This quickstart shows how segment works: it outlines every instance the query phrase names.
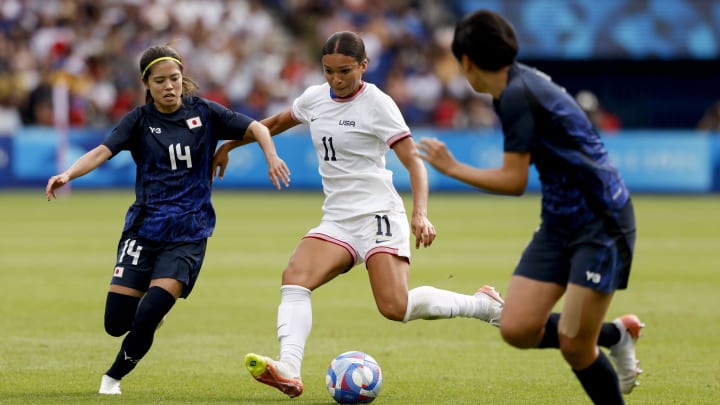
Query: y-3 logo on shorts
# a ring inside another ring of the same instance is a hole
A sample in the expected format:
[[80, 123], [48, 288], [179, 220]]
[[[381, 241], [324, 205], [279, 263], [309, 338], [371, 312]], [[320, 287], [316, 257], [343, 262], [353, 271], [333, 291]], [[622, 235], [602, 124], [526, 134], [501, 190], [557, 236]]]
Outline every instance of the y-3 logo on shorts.
[[587, 270], [586, 271], [586, 281], [590, 281], [595, 284], [599, 284], [601, 280], [601, 274]]

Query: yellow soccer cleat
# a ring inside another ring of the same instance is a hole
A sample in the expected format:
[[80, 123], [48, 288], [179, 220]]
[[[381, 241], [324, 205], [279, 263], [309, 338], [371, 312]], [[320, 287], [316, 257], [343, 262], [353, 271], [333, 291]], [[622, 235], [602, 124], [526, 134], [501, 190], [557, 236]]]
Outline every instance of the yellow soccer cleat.
[[292, 398], [296, 397], [302, 394], [304, 388], [300, 377], [297, 373], [293, 371], [291, 366], [286, 363], [280, 361], [276, 361], [264, 356], [253, 353], [250, 353], [245, 356], [245, 365], [250, 374], [258, 381], [278, 389], [279, 390]]

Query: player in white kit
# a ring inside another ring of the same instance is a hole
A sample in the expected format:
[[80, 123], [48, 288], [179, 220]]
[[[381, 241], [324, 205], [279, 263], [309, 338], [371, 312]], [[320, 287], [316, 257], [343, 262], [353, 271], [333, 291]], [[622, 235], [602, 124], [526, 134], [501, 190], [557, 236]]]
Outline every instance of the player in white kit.
[[[310, 87], [295, 100], [291, 108], [261, 121], [275, 135], [302, 123], [309, 125], [313, 144], [316, 149], [325, 198], [321, 223], [307, 233], [296, 248], [283, 275], [277, 322], [280, 353], [278, 360], [252, 353], [246, 354], [245, 365], [255, 379], [278, 389], [293, 398], [304, 392], [300, 372], [305, 347], [312, 325], [311, 291], [364, 262], [366, 266], [375, 301], [381, 314], [391, 320], [405, 322], [418, 319], [444, 319], [458, 317], [474, 317], [497, 326], [503, 304], [500, 296], [491, 286], [484, 286], [471, 296], [425, 286], [408, 290], [411, 230], [416, 239], [415, 248], [431, 246], [437, 232], [427, 217], [428, 186], [426, 170], [413, 141], [410, 131], [395, 102], [373, 84], [361, 81], [368, 63], [362, 38], [353, 32], [338, 32], [329, 37], [322, 51], [322, 64], [327, 83]], [[391, 148], [409, 173], [413, 200], [410, 228], [403, 202], [392, 182], [392, 172], [385, 168], [385, 155]], [[212, 165], [221, 179], [227, 164], [229, 150], [254, 141], [246, 136], [242, 141], [227, 141], [218, 148]]]

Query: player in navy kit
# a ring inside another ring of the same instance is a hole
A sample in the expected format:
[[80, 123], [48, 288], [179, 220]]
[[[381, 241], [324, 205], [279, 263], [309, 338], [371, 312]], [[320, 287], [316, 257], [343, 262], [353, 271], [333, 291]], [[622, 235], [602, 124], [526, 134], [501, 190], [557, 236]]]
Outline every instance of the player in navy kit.
[[146, 104], [127, 113], [101, 144], [81, 157], [66, 171], [50, 178], [45, 189], [48, 201], [55, 197], [55, 190], [73, 179], [85, 175], [124, 150], [129, 150], [137, 166], [135, 191], [136, 199], [127, 212], [125, 224], [118, 246], [116, 263], [107, 298], [105, 312], [105, 328], [108, 334], [118, 337], [127, 333], [115, 361], [102, 378], [99, 394], [120, 394], [120, 380], [131, 371], [151, 347], [155, 331], [178, 298], [187, 298], [197, 280], [206, 250], [206, 243], [214, 229], [216, 218], [211, 202], [212, 170], [211, 163], [218, 141], [224, 139], [241, 139], [248, 134], [258, 141], [267, 161], [270, 180], [279, 189], [289, 183], [289, 171], [283, 160], [278, 157], [267, 127], [247, 116], [230, 110], [216, 103], [193, 95], [198, 88], [189, 76], [184, 76], [182, 58], [169, 46], [155, 46], [146, 50], [140, 58], [141, 79], [146, 88]]
[[[496, 112], [501, 119], [504, 136], [503, 165], [497, 168], [481, 169], [457, 162], [441, 140], [423, 139], [418, 145], [422, 158], [442, 173], [473, 186], [495, 193], [519, 195], [525, 191], [530, 164], [535, 164], [540, 177], [542, 192], [541, 224], [521, 258], [510, 281], [500, 322], [500, 331], [505, 341], [518, 348], [559, 348], [590, 398], [597, 404], [620, 404], [624, 402], [621, 392], [629, 393], [637, 383], [635, 344], [642, 325], [635, 315], [625, 315], [610, 323], [602, 323], [615, 291], [627, 287], [636, 236], [635, 220], [630, 194], [618, 171], [609, 159], [603, 143], [583, 111], [567, 93], [542, 73], [515, 60], [519, 48], [513, 28], [502, 16], [490, 11], [481, 10], [464, 17], [456, 27], [452, 50], [466, 79], [475, 91], [492, 95]], [[610, 347], [617, 372], [598, 346]], [[565, 299], [561, 313], [550, 313], [563, 294]]]

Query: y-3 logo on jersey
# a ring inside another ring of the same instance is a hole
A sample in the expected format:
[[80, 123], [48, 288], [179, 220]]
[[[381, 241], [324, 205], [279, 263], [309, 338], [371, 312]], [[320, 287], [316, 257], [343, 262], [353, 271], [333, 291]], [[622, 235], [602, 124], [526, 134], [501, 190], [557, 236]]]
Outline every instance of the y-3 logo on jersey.
[[161, 128], [155, 128], [150, 126], [149, 129], [152, 134], [161, 134]]

